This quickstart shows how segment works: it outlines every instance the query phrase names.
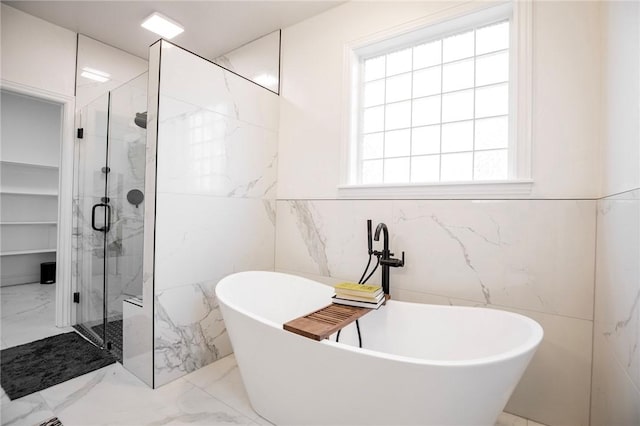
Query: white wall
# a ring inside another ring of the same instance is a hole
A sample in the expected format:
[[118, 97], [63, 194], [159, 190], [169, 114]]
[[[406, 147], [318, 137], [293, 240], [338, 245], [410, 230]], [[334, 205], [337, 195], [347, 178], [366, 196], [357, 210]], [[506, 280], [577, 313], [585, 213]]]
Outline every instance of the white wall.
[[[280, 139], [279, 198], [336, 198], [340, 175], [340, 163], [343, 111], [341, 105], [346, 89], [343, 85], [343, 57], [345, 44], [452, 7], [452, 3], [422, 2], [393, 3], [383, 2], [350, 2], [283, 30]], [[599, 146], [600, 118], [599, 6], [597, 2], [539, 2], [534, 5], [533, 127], [532, 156], [534, 185], [531, 198], [593, 198], [599, 195]]]
[[433, 200], [350, 200], [338, 197], [343, 121], [342, 103], [346, 97], [343, 75], [345, 45], [434, 14], [450, 13], [457, 6], [450, 2], [350, 2], [282, 30], [281, 101], [276, 242], [276, 268], [328, 282], [342, 279], [357, 280], [366, 261], [366, 218], [389, 225], [392, 252], [406, 251], [407, 263], [404, 269], [392, 270], [391, 293], [396, 299], [420, 302], [485, 306], [515, 311], [539, 321], [545, 330], [545, 339], [505, 410], [550, 425], [588, 425], [590, 398], [595, 237], [595, 207], [600, 188], [600, 25], [600, 5], [595, 2], [536, 2], [533, 7], [533, 109], [532, 172], [534, 183], [530, 200]]
[[1, 131], [2, 149], [0, 153], [2, 161], [6, 161], [36, 164], [50, 166], [58, 166], [60, 158], [60, 148], [62, 113], [60, 105], [9, 92], [2, 91], [2, 126]]
[[214, 59], [214, 62], [264, 87], [277, 93], [279, 89], [280, 39], [280, 31], [278, 30], [246, 44]]
[[74, 96], [76, 52], [76, 33], [27, 14], [4, 4], [1, 5], [1, 78], [9, 81], [55, 93], [70, 96]]
[[640, 37], [639, 7], [637, 2], [610, 1], [603, 3], [603, 12], [604, 23], [603, 40], [605, 56], [603, 62], [603, 116], [604, 128], [603, 134], [604, 142], [602, 152], [603, 168], [602, 197], [638, 188], [640, 184], [640, 97]]
[[602, 154], [603, 170], [603, 199], [598, 201], [598, 227], [597, 242], [592, 405], [592, 425], [623, 425], [640, 424], [640, 271], [640, 4], [636, 2], [604, 2], [603, 7], [605, 55], [603, 59], [604, 79], [603, 91], [605, 100], [603, 107], [604, 124]]

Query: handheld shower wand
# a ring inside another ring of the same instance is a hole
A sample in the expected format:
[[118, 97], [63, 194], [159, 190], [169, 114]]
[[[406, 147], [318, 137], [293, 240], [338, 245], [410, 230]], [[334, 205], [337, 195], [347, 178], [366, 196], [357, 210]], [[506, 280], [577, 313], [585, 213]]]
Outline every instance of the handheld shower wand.
[[368, 252], [369, 256], [373, 256], [373, 250], [372, 231], [372, 220], [368, 218], [367, 222], [368, 240]]

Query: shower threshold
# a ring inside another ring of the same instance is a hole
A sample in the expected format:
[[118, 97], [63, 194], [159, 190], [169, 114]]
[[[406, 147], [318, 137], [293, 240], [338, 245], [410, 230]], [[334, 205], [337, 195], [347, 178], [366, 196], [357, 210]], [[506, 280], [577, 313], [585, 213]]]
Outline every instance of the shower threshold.
[[[106, 338], [104, 348], [108, 350], [116, 358], [118, 362], [122, 363], [122, 332], [123, 322], [122, 318], [113, 318], [107, 320], [106, 331]], [[98, 336], [103, 336], [103, 323], [102, 322], [89, 326], [82, 324], [73, 325], [74, 328], [98, 347], [103, 347], [102, 341]]]

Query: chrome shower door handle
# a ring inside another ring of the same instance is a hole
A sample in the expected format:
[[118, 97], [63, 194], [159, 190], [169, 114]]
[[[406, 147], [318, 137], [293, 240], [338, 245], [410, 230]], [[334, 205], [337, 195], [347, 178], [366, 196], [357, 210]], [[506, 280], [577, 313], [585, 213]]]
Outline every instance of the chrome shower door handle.
[[[92, 209], [91, 222], [91, 227], [96, 231], [103, 232], [107, 233], [110, 229], [111, 221], [111, 209], [110, 205], [103, 203], [100, 203], [93, 205]], [[106, 221], [105, 226], [98, 228], [96, 226], [96, 209], [99, 207], [105, 207], [107, 215], [106, 216]]]

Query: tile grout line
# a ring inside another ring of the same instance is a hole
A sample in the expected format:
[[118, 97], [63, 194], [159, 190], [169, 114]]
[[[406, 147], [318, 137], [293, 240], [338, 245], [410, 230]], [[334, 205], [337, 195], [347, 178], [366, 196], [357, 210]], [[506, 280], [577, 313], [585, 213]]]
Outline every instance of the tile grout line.
[[[207, 391], [204, 387], [200, 386], [197, 384], [192, 382], [188, 379], [184, 377], [181, 378], [186, 381], [194, 387], [199, 389], [206, 393], [206, 394], [214, 399], [230, 408], [242, 416], [248, 418], [253, 421], [258, 417], [260, 417], [258, 413], [251, 407], [256, 417], [248, 417], [245, 413], [241, 412], [236, 408], [230, 405], [225, 401]], [[232, 372], [234, 368], [233, 368], [221, 377], [225, 377]], [[237, 369], [237, 363], [235, 367]], [[214, 363], [218, 361], [217, 359]], [[203, 367], [204, 368], [207, 366]], [[220, 379], [216, 380], [217, 381]]]

